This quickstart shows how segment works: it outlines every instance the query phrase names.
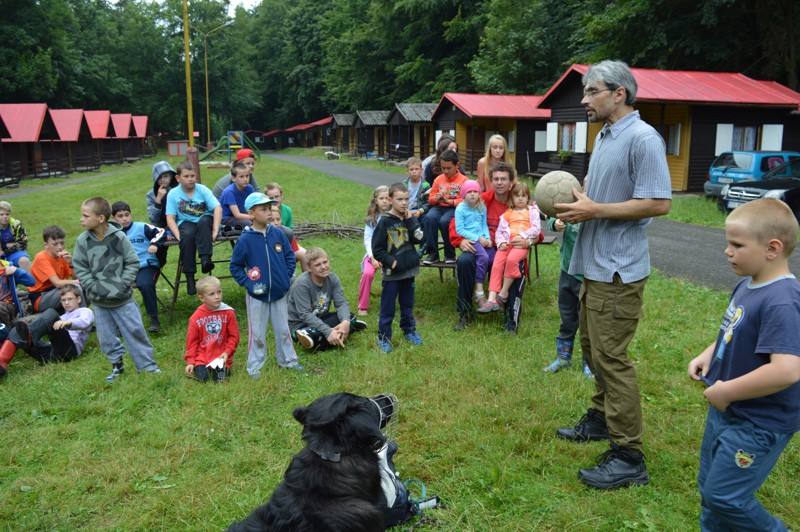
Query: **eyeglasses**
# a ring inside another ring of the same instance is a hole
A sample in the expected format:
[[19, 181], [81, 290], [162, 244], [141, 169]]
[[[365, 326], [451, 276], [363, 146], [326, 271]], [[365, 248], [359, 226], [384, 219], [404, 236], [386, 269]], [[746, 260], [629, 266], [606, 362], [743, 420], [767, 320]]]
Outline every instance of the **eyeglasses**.
[[598, 94], [607, 91], [613, 91], [617, 89], [605, 88], [607, 89], [596, 89], [592, 88], [584, 91], [584, 96], [589, 98], [591, 99], [595, 98]]

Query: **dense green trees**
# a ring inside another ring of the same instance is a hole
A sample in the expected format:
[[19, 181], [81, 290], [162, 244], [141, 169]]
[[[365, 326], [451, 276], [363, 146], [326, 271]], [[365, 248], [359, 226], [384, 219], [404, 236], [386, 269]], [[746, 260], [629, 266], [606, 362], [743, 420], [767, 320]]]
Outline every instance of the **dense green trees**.
[[[208, 37], [211, 120], [215, 138], [229, 128], [272, 129], [355, 109], [388, 109], [398, 101], [438, 101], [444, 91], [473, 92], [542, 93], [574, 62], [590, 62], [609, 57], [622, 59], [637, 67], [742, 72], [755, 78], [776, 80], [796, 89], [798, 81], [798, 32], [800, 7], [782, 0], [470, 0], [265, 0], [250, 10], [236, 8], [235, 23]], [[0, 102], [46, 101], [51, 107], [78, 107], [147, 114], [155, 131], [184, 131], [186, 118], [181, 0], [0, 0]], [[205, 94], [202, 35], [229, 19], [229, 0], [190, 0], [192, 82], [195, 126], [205, 140]]]

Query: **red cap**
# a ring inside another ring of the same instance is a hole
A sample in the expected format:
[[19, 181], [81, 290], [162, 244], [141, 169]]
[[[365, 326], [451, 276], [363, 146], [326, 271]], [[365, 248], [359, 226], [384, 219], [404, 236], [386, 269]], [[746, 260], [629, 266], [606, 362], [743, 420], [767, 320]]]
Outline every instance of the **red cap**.
[[247, 158], [254, 158], [255, 160], [255, 155], [253, 151], [253, 150], [245, 148], [239, 150], [236, 155], [236, 161], [241, 160]]

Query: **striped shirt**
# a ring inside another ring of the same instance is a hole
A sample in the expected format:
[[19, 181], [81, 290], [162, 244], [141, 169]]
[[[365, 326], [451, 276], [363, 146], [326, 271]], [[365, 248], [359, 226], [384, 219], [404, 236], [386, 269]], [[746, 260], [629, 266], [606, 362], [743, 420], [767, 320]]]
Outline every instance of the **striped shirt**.
[[[589, 166], [587, 196], [596, 203], [619, 203], [634, 199], [671, 199], [671, 181], [666, 159], [665, 143], [657, 131], [640, 119], [638, 111], [633, 111], [609, 127], [607, 123], [598, 134]], [[617, 272], [625, 284], [646, 278], [650, 273], [649, 247], [645, 230], [652, 218], [644, 218], [639, 220], [592, 219], [581, 223], [578, 233], [569, 270], [570, 275], [583, 274], [585, 278], [595, 281], [610, 283]]]

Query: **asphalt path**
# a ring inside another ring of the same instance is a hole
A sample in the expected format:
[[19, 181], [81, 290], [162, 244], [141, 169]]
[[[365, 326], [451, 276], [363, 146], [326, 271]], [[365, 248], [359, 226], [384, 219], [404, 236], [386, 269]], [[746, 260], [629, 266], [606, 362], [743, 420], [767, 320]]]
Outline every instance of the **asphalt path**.
[[[665, 276], [725, 291], [731, 291], [739, 279], [732, 271], [724, 254], [725, 242], [725, 230], [662, 219], [654, 219], [647, 229], [652, 266]], [[402, 179], [401, 175], [380, 170], [350, 165], [343, 162], [297, 156], [270, 154], [268, 156], [310, 168], [322, 173], [371, 187], [390, 184]], [[791, 272], [800, 272], [800, 251], [794, 253], [790, 259]]]

